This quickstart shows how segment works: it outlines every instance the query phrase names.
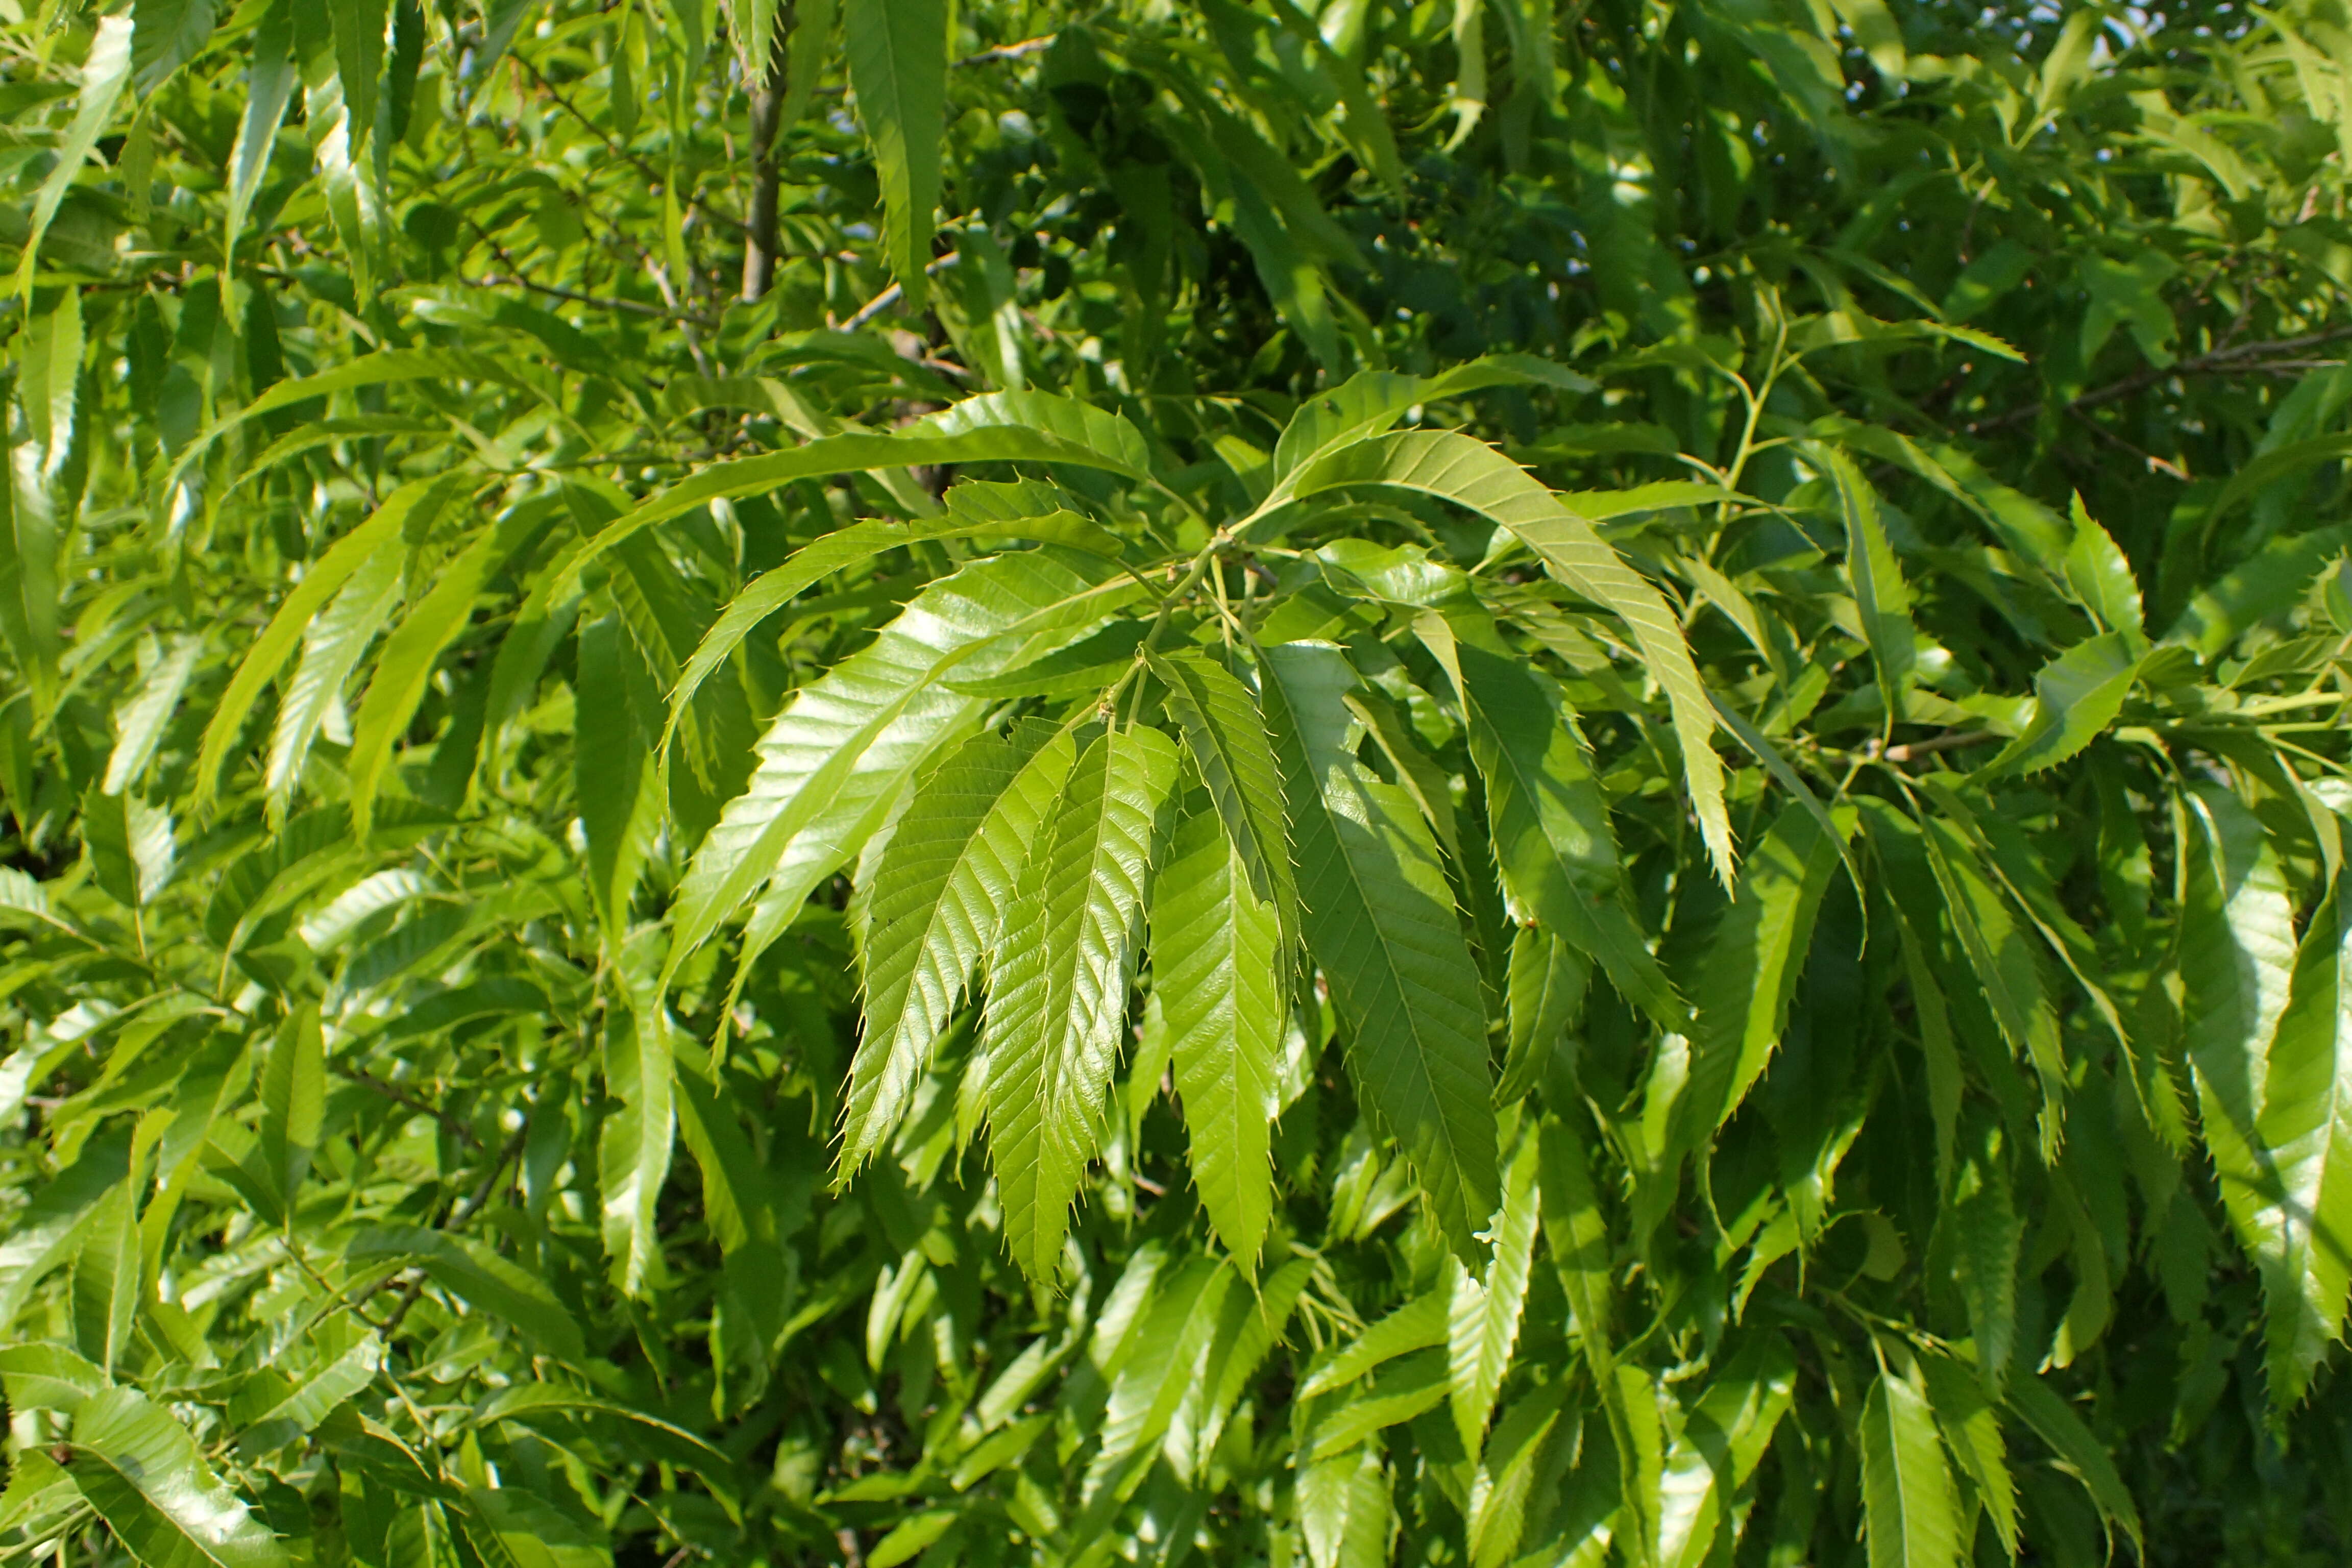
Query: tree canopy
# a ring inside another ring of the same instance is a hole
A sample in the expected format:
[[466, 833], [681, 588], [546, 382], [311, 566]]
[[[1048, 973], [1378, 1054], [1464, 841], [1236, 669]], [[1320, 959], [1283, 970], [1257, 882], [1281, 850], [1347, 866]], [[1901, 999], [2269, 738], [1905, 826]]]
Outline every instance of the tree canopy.
[[2332, 1563], [2352, 1548], [2352, 1423], [2338, 1352], [2352, 1272], [2351, 563], [2351, 14], [2336, 0], [2156, 9], [2071, 0], [6, 0], [0, 4], [0, 331], [10, 335], [0, 526], [0, 1379], [9, 1415], [0, 1561], [182, 1568], [1181, 1563], [1670, 1568]]

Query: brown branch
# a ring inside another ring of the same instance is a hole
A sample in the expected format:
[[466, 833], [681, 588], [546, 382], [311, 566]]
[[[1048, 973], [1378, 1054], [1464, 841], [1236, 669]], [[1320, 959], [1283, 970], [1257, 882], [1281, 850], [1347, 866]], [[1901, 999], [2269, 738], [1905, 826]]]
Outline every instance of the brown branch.
[[[2311, 362], [2291, 358], [2305, 350], [2352, 339], [2352, 324], [2293, 338], [2261, 341], [2217, 350], [2160, 368], [2151, 367], [2077, 397], [2064, 405], [2068, 412], [2080, 412], [2128, 397], [2176, 377], [2260, 374], [2310, 366]], [[1961, 426], [1968, 435], [1986, 435], [2030, 421], [2043, 411], [2044, 405], [2036, 402]]]
[[746, 223], [746, 239], [740, 295], [745, 301], [757, 301], [772, 289], [778, 256], [781, 177], [780, 116], [789, 90], [790, 36], [797, 23], [796, 7], [788, 2], [778, 9], [768, 73], [749, 84], [750, 133], [753, 184]]
[[[665, 187], [670, 183], [667, 175], [614, 140], [602, 125], [577, 108], [531, 62], [519, 55], [509, 55], [528, 71], [546, 93], [576, 120], [596, 135], [614, 156], [629, 163], [656, 187]], [[681, 206], [740, 231], [746, 231], [745, 222], [709, 207], [689, 192], [682, 192]]]
[[[486, 1205], [509, 1164], [521, 1151], [530, 1127], [527, 1118], [524, 1126], [516, 1130], [500, 1151], [481, 1181], [437, 1228], [445, 1232], [455, 1230]], [[426, 1278], [422, 1272], [409, 1283], [392, 1312], [386, 1317], [378, 1332], [388, 1346], [392, 1335], [422, 1292]], [[390, 1282], [390, 1278], [375, 1288], [378, 1291]]]

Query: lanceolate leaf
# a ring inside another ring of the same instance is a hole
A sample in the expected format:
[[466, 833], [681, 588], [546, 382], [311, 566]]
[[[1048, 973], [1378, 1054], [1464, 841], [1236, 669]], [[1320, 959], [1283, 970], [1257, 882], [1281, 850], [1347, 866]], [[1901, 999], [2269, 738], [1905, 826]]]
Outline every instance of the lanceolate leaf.
[[1819, 455], [1829, 469], [1846, 531], [1846, 567], [1889, 717], [1898, 721], [1905, 714], [1905, 698], [1916, 657], [1916, 632], [1911, 620], [1911, 595], [1887, 537], [1877, 495], [1850, 458], [1834, 449], [1819, 448]]
[[1258, 706], [1246, 687], [1227, 668], [1197, 652], [1150, 656], [1151, 668], [1169, 689], [1169, 705], [1181, 725], [1187, 745], [1258, 900], [1271, 904], [1278, 918], [1286, 952], [1296, 940], [1297, 893], [1282, 798], [1280, 774]]
[[918, 790], [876, 869], [868, 903], [869, 934], [862, 954], [866, 995], [866, 1034], [852, 1070], [845, 1102], [841, 1163], [848, 1170], [879, 1149], [898, 1122], [932, 1047], [944, 1030], [982, 957], [994, 946], [1033, 841], [1049, 816], [1078, 753], [1072, 736], [1037, 725], [1016, 730], [1011, 741], [988, 734], [968, 742], [940, 765]]
[[1570, 510], [1537, 479], [1492, 448], [1462, 435], [1408, 434], [1378, 437], [1341, 450], [1302, 471], [1292, 492], [1300, 497], [1344, 485], [1383, 484], [1438, 496], [1477, 512], [1507, 529], [1537, 553], [1549, 572], [1570, 589], [1609, 610], [1624, 623], [1670, 702], [1691, 799], [1718, 876], [1727, 884], [1732, 878], [1733, 845], [1724, 804], [1721, 764], [1712, 748], [1714, 712], [1675, 616], [1658, 589], [1624, 563], [1586, 520]]
[[2296, 958], [2289, 998], [2268, 1052], [2256, 1132], [2264, 1180], [2262, 1193], [2263, 1238], [2254, 1250], [2264, 1266], [2272, 1396], [2282, 1410], [2297, 1403], [2344, 1320], [2347, 1284], [2352, 1279], [2352, 894], [2342, 874], [2308, 924]]
[[948, 689], [939, 679], [949, 670], [985, 676], [1050, 648], [1113, 610], [1138, 590], [1090, 557], [1048, 548], [982, 561], [924, 591], [872, 643], [794, 695], [759, 744], [759, 761], [746, 792], [729, 803], [719, 823], [696, 852], [673, 912], [672, 969], [761, 889], [788, 910], [860, 848], [907, 783], [940, 744], [976, 721], [984, 704]]
[[1214, 812], [1195, 812], [1180, 825], [1150, 901], [1150, 932], [1154, 984], [1172, 1050], [1174, 1077], [1191, 1141], [1194, 1183], [1220, 1239], [1245, 1273], [1253, 1273], [1274, 1200], [1268, 1151], [1272, 1125], [1280, 1112], [1276, 1063], [1286, 1021], [1286, 973], [1274, 908], [1255, 890], [1243, 856]]
[[388, 542], [408, 532], [412, 537], [428, 527], [456, 488], [448, 476], [413, 482], [394, 491], [362, 525], [337, 542], [300, 578], [244, 657], [206, 725], [196, 766], [197, 802], [203, 805], [216, 786], [218, 771], [256, 700], [303, 637], [314, 616]]
[[1503, 1173], [1503, 1205], [1491, 1226], [1495, 1253], [1483, 1279], [1456, 1271], [1448, 1320], [1452, 1414], [1466, 1451], [1477, 1456], [1519, 1337], [1540, 1214], [1538, 1181], [1539, 1140], [1532, 1121], [1527, 1121]]
[[164, 1409], [129, 1388], [108, 1388], [82, 1401], [75, 1413], [68, 1468], [85, 1496], [123, 1543], [144, 1563], [226, 1568], [279, 1568], [290, 1560], [274, 1534], [210, 1469], [186, 1430]]
[[1176, 779], [1179, 757], [1172, 742], [1156, 730], [1136, 729], [1099, 735], [1079, 759], [1048, 827], [1034, 842], [1004, 928], [1023, 940], [1004, 944], [991, 966], [985, 1023], [991, 1162], [996, 1173], [1008, 1246], [1032, 1279], [1048, 1283], [1058, 1278], [1070, 1204], [1100, 1138], [1103, 1103], [1116, 1059], [1158, 816]]
[[889, 263], [911, 306], [919, 308], [925, 298], [925, 275], [941, 178], [940, 148], [946, 110], [946, 8], [940, 0], [845, 0], [845, 30], [850, 81], [860, 117], [875, 147], [875, 164], [881, 179]]
[[1885, 1371], [1871, 1389], [1861, 1415], [1860, 1442], [1870, 1568], [1952, 1568], [1961, 1561], [1961, 1522], [1950, 1472], [1932, 1412], [1924, 1394], [1901, 1376]]
[[1769, 1064], [1806, 959], [1820, 903], [1838, 868], [1837, 846], [1801, 805], [1791, 804], [1751, 849], [1736, 897], [1718, 922], [1698, 982], [1696, 1016], [1692, 1037], [1690, 1079], [1679, 1104], [1688, 1110], [1687, 1137], [1694, 1148], [1736, 1110]]
[[604, 1121], [598, 1147], [604, 1237], [617, 1282], [627, 1294], [640, 1293], [658, 1266], [657, 1207], [674, 1150], [672, 1024], [656, 1006], [641, 1015], [627, 1007], [616, 1008], [606, 1026], [604, 1068], [606, 1086], [617, 1102]]
[[1986, 777], [2003, 772], [2040, 772], [2078, 754], [2113, 723], [2131, 689], [2139, 661], [2127, 635], [2109, 632], [2088, 639], [2057, 656], [2035, 676], [2036, 705], [2030, 725], [1987, 766]]
[[1496, 1157], [1478, 976], [1464, 940], [1434, 844], [1418, 812], [1399, 788], [1373, 779], [1349, 748], [1344, 697], [1356, 679], [1337, 647], [1300, 643], [1267, 649], [1267, 693], [1298, 862], [1303, 930], [1347, 1033], [1351, 1073], [1362, 1095], [1411, 1158], [1442, 1231], [1465, 1262], [1484, 1261], [1475, 1236], [1497, 1205]]
[[406, 551], [400, 540], [389, 539], [382, 543], [302, 633], [302, 656], [281, 700], [272, 733], [265, 777], [272, 797], [281, 802], [289, 798], [299, 780], [312, 743], [363, 654], [393, 617], [402, 600]]
[[1448, 617], [1461, 635], [1454, 650], [1473, 720], [1472, 755], [1485, 784], [1498, 869], [1516, 918], [1533, 921], [1597, 960], [1622, 994], [1670, 1030], [1686, 1026], [1686, 1009], [1648, 949], [1620, 897], [1619, 852], [1606, 802], [1587, 760], [1587, 748], [1559, 684], [1510, 655], [1482, 614], [1459, 606]]
[[[2293, 908], [2277, 859], [2259, 818], [2226, 790], [2200, 784], [2189, 797], [2198, 839], [2183, 848], [2189, 862], [2180, 958], [2188, 1044], [2224, 1208], [2263, 1276], [2273, 1395], [2290, 1402], [2307, 1378], [2313, 1345], [2341, 1320], [2345, 1275], [2326, 1186], [2337, 1138], [2342, 1019], [2336, 987], [2340, 931], [2308, 940], [2298, 963]], [[2279, 1076], [2277, 1110], [2271, 1110], [2273, 1071]], [[2334, 924], [2338, 906], [2333, 897], [2322, 910]]]

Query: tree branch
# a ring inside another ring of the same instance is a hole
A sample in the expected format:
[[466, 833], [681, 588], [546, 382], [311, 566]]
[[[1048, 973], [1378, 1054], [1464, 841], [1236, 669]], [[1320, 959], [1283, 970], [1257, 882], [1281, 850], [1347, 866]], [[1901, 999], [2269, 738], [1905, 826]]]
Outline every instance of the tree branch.
[[[2115, 383], [2082, 395], [2064, 405], [2066, 411], [2078, 413], [2126, 398], [2175, 377], [2259, 374], [2312, 367], [2313, 362], [2294, 357], [2307, 350], [2352, 339], [2352, 324], [2293, 338], [2260, 341], [2220, 349], [2160, 368], [2150, 367]], [[1962, 426], [1967, 435], [1987, 435], [2028, 422], [2043, 411], [2044, 405], [2037, 401]]]

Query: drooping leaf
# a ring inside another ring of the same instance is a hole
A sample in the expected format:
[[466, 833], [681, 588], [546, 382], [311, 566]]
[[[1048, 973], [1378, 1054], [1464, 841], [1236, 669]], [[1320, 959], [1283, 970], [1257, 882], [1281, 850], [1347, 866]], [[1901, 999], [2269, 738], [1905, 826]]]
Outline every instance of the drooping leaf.
[[1821, 902], [1837, 868], [1837, 845], [1799, 804], [1787, 806], [1750, 851], [1736, 897], [1718, 922], [1697, 984], [1689, 1082], [1679, 1104], [1690, 1119], [1685, 1137], [1694, 1149], [1734, 1113], [1770, 1062], [1809, 950]]
[[946, 120], [946, 9], [940, 0], [845, 0], [845, 57], [857, 110], [873, 145], [882, 185], [887, 261], [911, 308], [919, 310], [924, 302], [934, 216], [941, 183], [940, 141]]
[[1906, 1379], [1884, 1371], [1871, 1389], [1861, 1416], [1860, 1440], [1868, 1550], [1872, 1568], [1952, 1568], [1962, 1560], [1961, 1521], [1948, 1461], [1926, 1396]]
[[1056, 645], [1132, 596], [1136, 586], [1087, 556], [1050, 549], [981, 562], [924, 591], [868, 646], [796, 693], [760, 742], [758, 762], [747, 790], [730, 802], [693, 858], [673, 911], [672, 970], [760, 889], [787, 910], [857, 851], [912, 776], [940, 745], [976, 721], [983, 703], [948, 689], [939, 679], [950, 669], [978, 675], [992, 673]]
[[291, 1561], [273, 1533], [209, 1467], [187, 1431], [167, 1411], [134, 1390], [118, 1387], [101, 1390], [82, 1401], [75, 1413], [67, 1468], [93, 1508], [131, 1551], [145, 1563], [205, 1565], [209, 1568], [278, 1568]]
[[1155, 730], [1136, 729], [1102, 734], [1081, 755], [1048, 825], [1034, 842], [1004, 926], [1023, 938], [1002, 945], [991, 962], [983, 1037], [989, 1060], [988, 1105], [990, 1152], [1005, 1215], [1006, 1241], [1024, 1273], [1043, 1283], [1058, 1278], [1070, 1205], [1100, 1139], [1103, 1103], [1116, 1059], [1159, 815], [1177, 778], [1178, 754], [1171, 741]]
[[1011, 741], [986, 734], [966, 742], [923, 782], [877, 867], [868, 908], [870, 931], [861, 954], [866, 992], [866, 1034], [853, 1066], [845, 1099], [841, 1163], [849, 1170], [880, 1148], [901, 1117], [929, 1054], [947, 1026], [982, 957], [995, 946], [1031, 847], [1052, 813], [1078, 753], [1073, 736], [1038, 727], [1017, 730]]
[[1437, 496], [1487, 517], [1528, 545], [1563, 584], [1621, 618], [1668, 699], [1682, 751], [1685, 779], [1717, 875], [1728, 884], [1733, 873], [1733, 845], [1724, 805], [1721, 763], [1712, 749], [1713, 710], [1677, 622], [1657, 588], [1631, 568], [1594, 530], [1533, 477], [1489, 447], [1457, 434], [1403, 434], [1373, 438], [1342, 448], [1303, 469], [1286, 488], [1299, 498], [1345, 485], [1387, 485]]
[[1273, 1204], [1269, 1136], [1280, 1109], [1276, 1064], [1286, 1022], [1286, 976], [1276, 910], [1254, 888], [1248, 863], [1217, 812], [1196, 812], [1180, 824], [1151, 897], [1150, 929], [1154, 984], [1171, 1044], [1174, 1079], [1191, 1140], [1194, 1182], [1221, 1242], [1246, 1274], [1253, 1274]]
[[1398, 788], [1374, 779], [1351, 752], [1343, 698], [1357, 679], [1336, 647], [1298, 642], [1264, 651], [1272, 678], [1265, 688], [1297, 856], [1305, 942], [1327, 978], [1348, 1037], [1351, 1073], [1368, 1102], [1407, 1152], [1443, 1234], [1465, 1262], [1484, 1260], [1475, 1236], [1497, 1205], [1496, 1155], [1479, 984], [1431, 837], [1418, 812]]
[[1187, 746], [1258, 900], [1274, 906], [1286, 953], [1294, 944], [1297, 928], [1297, 887], [1282, 800], [1280, 773], [1258, 705], [1240, 679], [1223, 665], [1197, 653], [1150, 654], [1151, 668], [1168, 688], [1171, 709], [1181, 725]]
[[1454, 1273], [1449, 1319], [1452, 1414], [1466, 1451], [1477, 1456], [1520, 1334], [1540, 1213], [1538, 1174], [1540, 1142], [1531, 1122], [1526, 1125], [1503, 1171], [1503, 1204], [1491, 1226], [1495, 1241], [1494, 1256], [1482, 1279], [1462, 1270]]

